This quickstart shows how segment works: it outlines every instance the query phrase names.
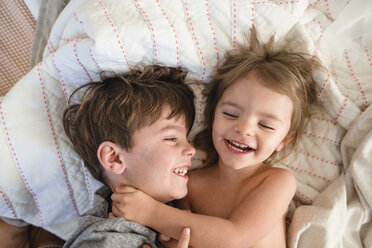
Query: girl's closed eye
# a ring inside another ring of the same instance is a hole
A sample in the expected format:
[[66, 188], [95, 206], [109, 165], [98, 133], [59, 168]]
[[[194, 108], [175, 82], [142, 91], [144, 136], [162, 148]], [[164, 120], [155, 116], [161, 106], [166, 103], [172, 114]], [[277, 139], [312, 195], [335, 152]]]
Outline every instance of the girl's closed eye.
[[275, 130], [276, 129], [266, 124], [259, 123], [259, 125], [265, 129], [271, 130]]
[[227, 112], [223, 112], [223, 116], [224, 115], [227, 117], [232, 119], [233, 118], [237, 118], [238, 116], [234, 114]]

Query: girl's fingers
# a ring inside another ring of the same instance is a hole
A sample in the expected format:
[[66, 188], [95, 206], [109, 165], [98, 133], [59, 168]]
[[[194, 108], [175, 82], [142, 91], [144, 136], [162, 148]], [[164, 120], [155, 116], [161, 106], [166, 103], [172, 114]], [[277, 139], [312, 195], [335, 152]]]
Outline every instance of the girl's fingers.
[[190, 228], [184, 228], [184, 229], [181, 235], [180, 239], [178, 243], [177, 248], [188, 248], [190, 237]]
[[164, 234], [159, 234], [158, 239], [163, 242], [166, 242], [170, 240], [170, 237]]

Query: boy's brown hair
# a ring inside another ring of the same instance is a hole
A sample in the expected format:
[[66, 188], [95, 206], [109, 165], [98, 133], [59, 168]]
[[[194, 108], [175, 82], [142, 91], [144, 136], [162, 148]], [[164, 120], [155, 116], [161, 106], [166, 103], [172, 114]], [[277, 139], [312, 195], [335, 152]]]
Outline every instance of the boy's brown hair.
[[288, 96], [293, 102], [293, 110], [290, 130], [285, 139], [291, 140], [279, 153], [275, 152], [264, 162], [271, 164], [285, 158], [296, 146], [306, 125], [307, 117], [311, 116], [312, 112], [312, 106], [317, 105], [317, 85], [312, 76], [314, 68], [325, 69], [318, 58], [305, 53], [278, 51], [273, 51], [274, 37], [273, 35], [266, 44], [262, 44], [258, 39], [254, 26], [251, 30], [251, 36], [249, 42], [249, 46], [241, 46], [226, 53], [224, 64], [219, 68], [206, 89], [207, 100], [205, 112], [205, 120], [206, 128], [196, 136], [194, 143], [196, 147], [204, 150], [207, 154], [206, 165], [212, 165], [216, 163], [218, 159], [218, 155], [213, 145], [212, 138], [212, 127], [216, 106], [226, 89], [238, 79], [247, 77], [253, 75], [262, 79], [261, 82], [265, 82], [265, 86], [277, 92]]
[[[187, 73], [179, 69], [159, 66], [148, 66], [142, 71], [136, 70], [125, 74], [103, 79], [99, 82], [90, 82], [76, 89], [70, 96], [68, 106], [63, 115], [63, 124], [67, 135], [71, 140], [76, 152], [80, 155], [91, 174], [98, 180], [104, 183], [103, 169], [97, 157], [97, 150], [100, 144], [105, 141], [110, 141], [129, 151], [132, 146], [132, 138], [135, 131], [143, 127], [150, 125], [159, 119], [165, 106], [170, 106], [171, 112], [167, 119], [178, 118], [184, 114], [188, 131], [192, 127], [195, 113], [194, 104], [194, 95], [192, 91], [184, 82]], [[79, 104], [72, 104], [72, 98], [83, 89], [85, 89]]]

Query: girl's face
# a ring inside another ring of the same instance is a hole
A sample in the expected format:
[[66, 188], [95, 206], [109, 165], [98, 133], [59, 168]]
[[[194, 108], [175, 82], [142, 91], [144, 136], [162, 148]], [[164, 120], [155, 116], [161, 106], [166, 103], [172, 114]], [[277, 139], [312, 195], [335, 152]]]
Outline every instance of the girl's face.
[[290, 128], [293, 108], [293, 104], [291, 100], [288, 96], [278, 93], [269, 88], [265, 87], [260, 78], [253, 74], [247, 77], [236, 80], [233, 84], [228, 87], [217, 104], [214, 116], [214, 120], [212, 130], [212, 137], [214, 145], [219, 156], [219, 163], [235, 169], [243, 168], [248, 166], [259, 165], [269, 157], [274, 151], [278, 151], [284, 147], [290, 140], [284, 140], [287, 135]]

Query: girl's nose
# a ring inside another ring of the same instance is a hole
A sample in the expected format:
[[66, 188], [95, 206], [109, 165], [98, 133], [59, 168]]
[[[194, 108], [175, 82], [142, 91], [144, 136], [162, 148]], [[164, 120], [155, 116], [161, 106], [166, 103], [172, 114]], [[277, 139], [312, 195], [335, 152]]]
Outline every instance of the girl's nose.
[[253, 136], [255, 135], [255, 131], [254, 126], [247, 121], [240, 121], [234, 126], [234, 130], [240, 134], [244, 136]]

